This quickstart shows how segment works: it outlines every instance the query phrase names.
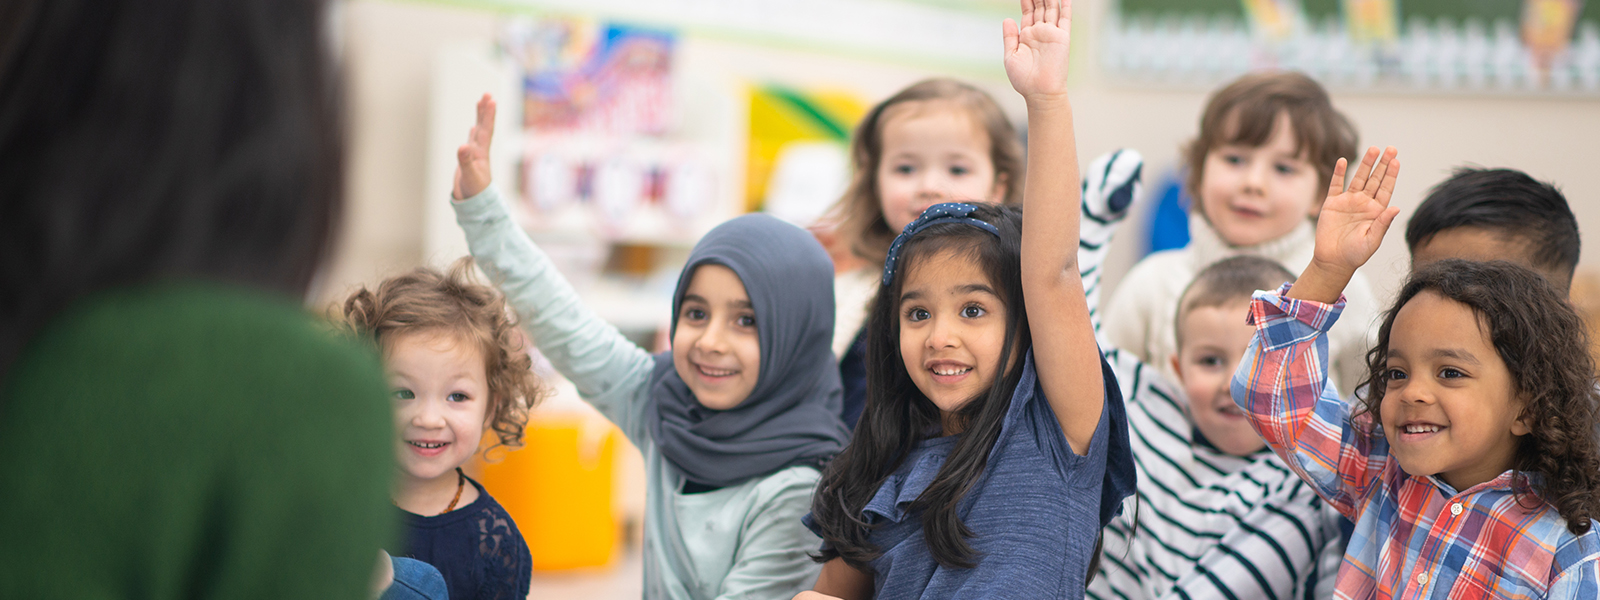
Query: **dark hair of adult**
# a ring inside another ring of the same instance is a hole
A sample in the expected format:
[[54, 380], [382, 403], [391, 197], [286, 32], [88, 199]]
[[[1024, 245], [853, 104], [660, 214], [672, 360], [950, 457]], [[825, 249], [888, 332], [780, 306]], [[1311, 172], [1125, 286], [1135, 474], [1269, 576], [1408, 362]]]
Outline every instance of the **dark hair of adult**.
[[165, 279], [203, 279], [233, 283], [303, 297], [329, 246], [340, 212], [343, 135], [338, 81], [327, 43], [323, 0], [139, 0], [25, 0], [0, 11], [9, 21], [0, 29], [0, 115], [0, 186], [9, 198], [0, 207], [0, 331], [0, 380], [44, 322], [79, 298], [103, 289]]
[[[1545, 277], [1514, 263], [1503, 261], [1480, 262], [1447, 258], [1411, 274], [1390, 310], [1385, 313], [1376, 346], [1368, 352], [1369, 377], [1356, 389], [1367, 389], [1361, 412], [1371, 417], [1375, 435], [1381, 435], [1381, 404], [1386, 394], [1387, 350], [1394, 321], [1401, 308], [1418, 294], [1428, 290], [1472, 309], [1510, 374], [1516, 391], [1525, 401], [1522, 415], [1531, 431], [1520, 438], [1513, 461], [1519, 493], [1530, 490], [1556, 509], [1575, 535], [1588, 531], [1591, 518], [1600, 517], [1600, 454], [1594, 434], [1600, 399], [1595, 390], [1595, 368], [1584, 323], [1567, 300]], [[1539, 473], [1542, 477], [1532, 482], [1519, 473]]]
[[1412, 252], [1441, 232], [1462, 227], [1476, 227], [1497, 232], [1523, 243], [1533, 266], [1551, 273], [1565, 275], [1565, 281], [1551, 281], [1559, 287], [1568, 287], [1580, 256], [1580, 236], [1577, 221], [1562, 193], [1552, 184], [1541, 182], [1519, 170], [1462, 167], [1432, 189], [1408, 221], [1405, 237], [1408, 247]]
[[813, 499], [813, 516], [828, 546], [817, 559], [823, 562], [839, 556], [852, 566], [865, 571], [882, 550], [868, 542], [871, 526], [861, 519], [862, 509], [918, 442], [941, 434], [941, 410], [914, 385], [900, 352], [899, 299], [904, 282], [921, 261], [950, 252], [977, 262], [1006, 307], [1005, 341], [997, 364], [1010, 365], [985, 392], [963, 405], [956, 417], [962, 433], [934, 480], [910, 508], [920, 513], [925, 537], [934, 560], [948, 568], [971, 568], [978, 557], [967, 540], [974, 534], [961, 520], [957, 505], [982, 475], [990, 452], [998, 438], [1010, 398], [1021, 377], [1023, 360], [1013, 353], [1028, 348], [1031, 342], [1020, 278], [1021, 209], [982, 205], [971, 216], [996, 226], [999, 236], [970, 225], [957, 223], [933, 225], [904, 244], [893, 283], [880, 287], [868, 318], [866, 354], [867, 402], [850, 444], [826, 468]]

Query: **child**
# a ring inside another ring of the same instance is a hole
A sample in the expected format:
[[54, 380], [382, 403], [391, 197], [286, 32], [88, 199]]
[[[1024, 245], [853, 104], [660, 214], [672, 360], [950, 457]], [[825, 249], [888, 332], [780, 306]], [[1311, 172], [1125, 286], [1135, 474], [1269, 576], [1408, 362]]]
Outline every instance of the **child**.
[[540, 398], [540, 387], [504, 300], [494, 289], [470, 281], [471, 259], [463, 259], [447, 274], [423, 267], [383, 282], [373, 291], [361, 288], [344, 302], [343, 318], [350, 327], [379, 345], [390, 378], [395, 409], [396, 454], [399, 470], [393, 498], [405, 525], [404, 545], [391, 555], [417, 559], [440, 570], [452, 599], [521, 600], [528, 595], [532, 567], [530, 553], [513, 520], [479, 483], [464, 474], [460, 467], [476, 453], [485, 428], [493, 428], [501, 445], [520, 446], [528, 408]]
[[817, 491], [808, 524], [823, 537], [823, 571], [810, 598], [1082, 597], [1098, 532], [1132, 489], [1133, 470], [1117, 383], [1099, 356], [1075, 259], [1076, 243], [1061, 233], [1077, 231], [1080, 208], [1072, 115], [1065, 88], [1070, 10], [1054, 1], [1025, 4], [1021, 27], [1008, 19], [1005, 24], [1006, 70], [1015, 88], [1027, 99], [1033, 136], [1025, 201], [1029, 217], [1025, 224], [1016, 209], [991, 205], [939, 204], [927, 210], [891, 244], [868, 326], [868, 403], [850, 445], [829, 467]]
[[1569, 289], [1580, 252], [1580, 238], [1577, 222], [1564, 196], [1552, 185], [1538, 181], [1521, 171], [1506, 169], [1460, 168], [1450, 177], [1436, 186], [1410, 217], [1405, 236], [1414, 270], [1447, 258], [1512, 261], [1543, 275], [1563, 294]]
[[991, 96], [972, 85], [949, 79], [930, 79], [913, 84], [874, 106], [858, 125], [851, 146], [853, 178], [846, 192], [833, 209], [833, 218], [838, 221], [838, 240], [865, 264], [842, 271], [835, 280], [837, 315], [832, 349], [839, 358], [844, 392], [843, 417], [852, 429], [860, 416], [866, 391], [864, 320], [891, 240], [930, 205], [950, 201], [972, 201], [1017, 205], [1021, 202], [1023, 153], [1016, 130]]
[[644, 569], [646, 599], [787, 598], [812, 584], [819, 569], [806, 555], [819, 540], [800, 524], [822, 465], [842, 448], [848, 434], [840, 420], [838, 367], [828, 346], [833, 327], [832, 265], [826, 252], [808, 232], [765, 215], [741, 216], [713, 229], [693, 248], [673, 296], [672, 351], [652, 357], [582, 306], [576, 293], [508, 214], [491, 183], [487, 160], [495, 108], [487, 95], [478, 105], [478, 125], [460, 151], [454, 207], [474, 255], [506, 290], [544, 356], [577, 386], [579, 393], [618, 426], [643, 453], [647, 470]]
[[1248, 316], [1258, 331], [1233, 380], [1233, 396], [1272, 449], [1331, 504], [1357, 524], [1334, 590], [1336, 598], [1400, 597], [1457, 598], [1593, 598], [1600, 593], [1600, 536], [1593, 518], [1600, 513], [1600, 460], [1592, 433], [1596, 420], [1595, 373], [1581, 319], [1545, 278], [1508, 262], [1440, 261], [1412, 273], [1380, 327], [1360, 408], [1353, 409], [1326, 384], [1327, 332], [1347, 302], [1339, 293], [1352, 272], [1372, 256], [1398, 209], [1388, 206], [1399, 165], [1392, 147], [1379, 156], [1369, 149], [1349, 189], [1343, 189], [1344, 161], [1338, 163], [1318, 225], [1316, 257], [1294, 285], [1257, 294]]
[[[1091, 598], [1287, 598], [1328, 597], [1343, 552], [1337, 514], [1270, 452], [1245, 419], [1229, 395], [1229, 379], [1254, 330], [1236, 316], [1245, 310], [1255, 289], [1274, 289], [1294, 276], [1276, 262], [1256, 256], [1234, 256], [1202, 269], [1180, 298], [1175, 327], [1178, 349], [1171, 366], [1180, 378], [1173, 382], [1127, 353], [1107, 348], [1106, 355], [1127, 399], [1132, 447], [1139, 473], [1138, 499], [1125, 502], [1124, 513], [1105, 529], [1105, 556], [1087, 594]], [[1140, 168], [1136, 152], [1122, 151], [1089, 167], [1079, 263], [1091, 306], [1095, 302], [1108, 244], [1136, 192], [1099, 183]]]
[[[1172, 324], [1179, 296], [1200, 269], [1229, 256], [1248, 254], [1272, 259], [1297, 273], [1311, 260], [1314, 237], [1313, 223], [1332, 164], [1339, 158], [1355, 156], [1356, 128], [1334, 108], [1325, 90], [1311, 78], [1293, 71], [1249, 74], [1214, 93], [1204, 110], [1197, 139], [1185, 149], [1189, 191], [1193, 199], [1190, 221], [1191, 243], [1185, 248], [1154, 253], [1140, 262], [1124, 278], [1105, 309], [1104, 334], [1112, 345], [1175, 378], [1169, 367], [1177, 349]], [[1349, 389], [1365, 370], [1363, 352], [1369, 346], [1376, 302], [1367, 280], [1358, 274], [1351, 282], [1352, 311], [1330, 335], [1333, 374], [1343, 389]]]

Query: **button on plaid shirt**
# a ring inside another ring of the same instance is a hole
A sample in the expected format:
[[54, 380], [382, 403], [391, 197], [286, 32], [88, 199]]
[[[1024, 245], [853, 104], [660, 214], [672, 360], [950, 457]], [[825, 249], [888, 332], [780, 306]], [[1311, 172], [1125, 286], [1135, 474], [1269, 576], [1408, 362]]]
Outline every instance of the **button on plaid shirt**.
[[1527, 493], [1519, 504], [1510, 472], [1460, 492], [1436, 477], [1407, 475], [1401, 468], [1369, 416], [1356, 415], [1328, 381], [1326, 333], [1344, 308], [1344, 299], [1333, 305], [1286, 298], [1288, 284], [1275, 293], [1257, 291], [1248, 320], [1258, 331], [1232, 380], [1232, 395], [1273, 450], [1334, 507], [1357, 524], [1336, 581], [1335, 598], [1469, 599], [1482, 598], [1600, 598], [1600, 533], [1593, 522], [1585, 535], [1573, 535], [1554, 507]]

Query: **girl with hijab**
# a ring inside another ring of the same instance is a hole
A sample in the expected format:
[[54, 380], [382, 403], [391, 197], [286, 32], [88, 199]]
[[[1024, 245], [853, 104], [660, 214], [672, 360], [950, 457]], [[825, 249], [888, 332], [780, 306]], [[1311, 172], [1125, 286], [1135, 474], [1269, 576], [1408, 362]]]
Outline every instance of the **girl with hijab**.
[[460, 150], [452, 205], [476, 260], [506, 294], [542, 354], [579, 389], [580, 395], [619, 427], [644, 455], [647, 472], [644, 566], [645, 599], [789, 598], [812, 585], [820, 568], [808, 555], [821, 541], [801, 524], [823, 464], [842, 448], [848, 435], [840, 419], [842, 387], [830, 345], [834, 320], [833, 273], [829, 256], [808, 232], [763, 214], [741, 216], [716, 227], [695, 246], [680, 276], [673, 299], [672, 350], [653, 357], [581, 305], [579, 297], [511, 217], [490, 181], [488, 157], [494, 114], [494, 101], [487, 95], [479, 102], [477, 124]]

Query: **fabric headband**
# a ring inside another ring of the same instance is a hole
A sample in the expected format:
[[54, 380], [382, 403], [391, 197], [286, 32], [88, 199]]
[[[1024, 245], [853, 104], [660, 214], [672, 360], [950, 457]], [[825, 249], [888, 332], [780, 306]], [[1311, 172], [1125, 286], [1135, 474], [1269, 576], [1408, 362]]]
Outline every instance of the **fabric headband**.
[[902, 233], [897, 236], [889, 248], [884, 267], [882, 279], [883, 285], [887, 286], [892, 283], [899, 253], [908, 239], [931, 226], [943, 223], [964, 223], [975, 226], [999, 237], [1000, 233], [994, 225], [970, 216], [979, 206], [967, 203], [939, 203], [929, 207], [915, 220], [906, 226]]

